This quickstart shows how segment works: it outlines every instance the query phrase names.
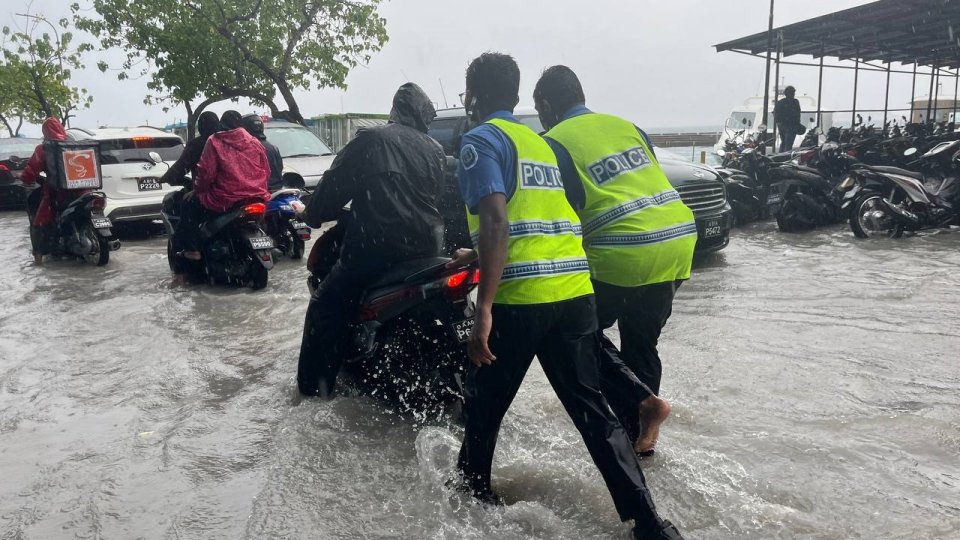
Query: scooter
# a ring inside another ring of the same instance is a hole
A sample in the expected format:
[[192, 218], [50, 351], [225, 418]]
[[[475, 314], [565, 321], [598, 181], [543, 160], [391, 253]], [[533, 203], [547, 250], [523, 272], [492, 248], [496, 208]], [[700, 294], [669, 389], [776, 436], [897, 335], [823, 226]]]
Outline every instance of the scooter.
[[[40, 253], [61, 257], [75, 257], [88, 263], [103, 266], [109, 263], [110, 252], [120, 249], [120, 242], [113, 237], [111, 220], [103, 215], [103, 211], [106, 205], [106, 197], [103, 192], [82, 190], [58, 190], [60, 201], [54, 201], [55, 217], [54, 223], [46, 227], [31, 227], [31, 235], [34, 246]], [[35, 210], [39, 204], [39, 199], [42, 195], [42, 188], [36, 188], [27, 196], [29, 221], [33, 222]]]
[[[473, 328], [475, 304], [470, 294], [479, 283], [479, 269], [474, 265], [447, 269], [448, 258], [433, 257], [406, 261], [387, 267], [381, 276], [366, 287], [349, 326], [336, 350], [343, 356], [343, 370], [352, 376], [365, 391], [411, 410], [425, 410], [435, 405], [461, 402], [464, 369], [466, 364], [466, 346]], [[342, 239], [342, 230], [338, 224], [317, 240], [307, 261], [311, 276], [308, 284], [312, 294], [335, 262]]]
[[[957, 176], [960, 169], [960, 141], [940, 143], [923, 155], [915, 165], [931, 171], [928, 175], [918, 172], [892, 167], [862, 165], [854, 167], [838, 188], [844, 193], [842, 208], [849, 211], [851, 229], [855, 236], [864, 239], [883, 236], [890, 238], [900, 238], [906, 230], [915, 231], [960, 224], [960, 181]], [[939, 185], [933, 189], [928, 188], [927, 183], [932, 177]], [[913, 148], [905, 152], [905, 156], [915, 156], [918, 152]]]
[[303, 185], [297, 186], [285, 184], [284, 188], [273, 193], [267, 205], [264, 221], [264, 230], [273, 239], [276, 249], [281, 253], [293, 259], [302, 259], [305, 249], [305, 242], [311, 239], [311, 228], [300, 219], [299, 215], [303, 210], [305, 206], [301, 199]]
[[[161, 216], [168, 235], [167, 248], [168, 265], [173, 273], [186, 275], [193, 282], [242, 286], [249, 286], [256, 290], [266, 287], [270, 269], [274, 266], [273, 251], [276, 243], [260, 228], [268, 205], [259, 201], [240, 202], [229, 211], [205, 222], [200, 227], [201, 249], [201, 259], [197, 261], [190, 260], [180, 255], [183, 248], [175, 233], [182, 218], [180, 211], [184, 195], [192, 189], [192, 180], [186, 177], [183, 181], [184, 188], [167, 194], [162, 203]], [[151, 151], [150, 156], [155, 163], [161, 163], [159, 154]]]
[[761, 154], [754, 148], [745, 148], [736, 161], [731, 162], [732, 168], [717, 169], [727, 189], [728, 199], [734, 212], [735, 223], [739, 225], [771, 217], [779, 207], [783, 199], [783, 181], [772, 172], [779, 168], [782, 164], [773, 163], [770, 158]]

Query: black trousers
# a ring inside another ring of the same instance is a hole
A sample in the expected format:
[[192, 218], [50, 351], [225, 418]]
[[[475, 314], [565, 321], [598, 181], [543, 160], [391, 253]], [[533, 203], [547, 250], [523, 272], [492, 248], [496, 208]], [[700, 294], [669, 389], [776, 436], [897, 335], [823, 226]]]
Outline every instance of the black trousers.
[[179, 245], [186, 251], [199, 251], [201, 247], [200, 228], [204, 221], [217, 217], [219, 214], [203, 207], [198, 196], [195, 195], [188, 200], [184, 199], [180, 201], [179, 210], [181, 219], [175, 232]]
[[[623, 364], [631, 370], [651, 394], [659, 394], [662, 371], [662, 365], [657, 348], [659, 337], [672, 312], [672, 305], [675, 294], [682, 281], [674, 281], [637, 287], [621, 287], [594, 281], [594, 287], [597, 298], [597, 313], [600, 330], [599, 337], [603, 344], [604, 354], [620, 358]], [[622, 349], [618, 350], [602, 332], [611, 326], [618, 321]], [[617, 380], [611, 377], [604, 380]]]
[[792, 150], [798, 132], [794, 126], [778, 125], [778, 132], [781, 140], [779, 150], [781, 152], [786, 152]]
[[497, 360], [492, 365], [480, 367], [469, 364], [465, 385], [465, 433], [458, 464], [470, 489], [480, 498], [491, 493], [491, 468], [500, 425], [533, 359], [537, 356], [550, 383], [581, 435], [594, 462], [602, 474], [622, 521], [635, 519], [640, 526], [653, 526], [659, 522], [653, 502], [646, 488], [644, 477], [624, 429], [612, 414], [599, 388], [599, 369], [596, 354], [596, 330], [595, 305], [593, 295], [557, 303], [534, 305], [493, 305], [493, 329], [488, 343]]
[[357, 265], [346, 266], [339, 260], [320, 284], [311, 299], [306, 314], [297, 377], [300, 393], [332, 398], [343, 357], [337, 349], [341, 336], [356, 313], [360, 298], [366, 285], [383, 271], [383, 266], [369, 267]]

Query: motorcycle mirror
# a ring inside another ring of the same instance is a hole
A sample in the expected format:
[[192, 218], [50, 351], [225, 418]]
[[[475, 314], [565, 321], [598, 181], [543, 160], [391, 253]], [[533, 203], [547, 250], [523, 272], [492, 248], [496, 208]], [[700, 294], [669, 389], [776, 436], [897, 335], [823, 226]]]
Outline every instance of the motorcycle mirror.
[[723, 157], [727, 154], [726, 153], [724, 150], [720, 149], [715, 153], [719, 156], [722, 157]]
[[905, 150], [903, 156], [908, 157], [912, 156], [916, 154], [918, 150], [916, 147], [912, 147], [906, 150]]
[[298, 175], [294, 174], [288, 174], [283, 176], [283, 184], [284, 188], [294, 189], [298, 189], [303, 190], [305, 187], [305, 182], [303, 178]]
[[152, 151], [147, 155], [154, 164], [159, 164], [163, 161], [160, 155], [156, 152]]

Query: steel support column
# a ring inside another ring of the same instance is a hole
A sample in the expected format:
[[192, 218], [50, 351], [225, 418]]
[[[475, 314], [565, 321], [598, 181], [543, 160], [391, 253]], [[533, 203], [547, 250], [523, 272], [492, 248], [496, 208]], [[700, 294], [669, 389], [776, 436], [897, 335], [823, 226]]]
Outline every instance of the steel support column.
[[932, 107], [932, 98], [934, 91], [934, 80], [935, 70], [938, 68], [934, 65], [931, 72], [930, 85], [928, 96], [927, 106], [926, 113], [926, 122], [929, 122], [931, 119], [930, 115]]
[[853, 98], [852, 115], [851, 126], [856, 126], [857, 108], [858, 87], [859, 71], [859, 50], [857, 56], [854, 60], [855, 61], [854, 80], [854, 87]]
[[953, 123], [956, 124], [957, 109], [958, 89], [960, 89], [960, 68], [958, 68], [955, 77], [955, 88], [954, 101], [953, 112], [954, 118]]
[[910, 112], [909, 123], [915, 122], [914, 116], [915, 112], [915, 93], [916, 85], [917, 67], [916, 60], [914, 60], [913, 67], [913, 83], [911, 91]]
[[822, 116], [822, 88], [824, 64], [825, 45], [821, 44], [821, 55], [819, 61], [818, 95], [817, 96], [817, 125], [823, 132], [822, 125], [823, 127]]
[[[768, 27], [765, 78], [764, 98], [762, 122], [766, 127], [768, 121], [769, 107], [770, 68], [774, 14], [774, 0], [770, 0], [770, 5], [769, 20]], [[765, 155], [766, 151], [765, 141], [761, 139], [761, 153]], [[765, 133], [761, 138], [765, 139]]]
[[934, 97], [932, 118], [935, 123], [937, 122], [937, 119], [939, 107], [939, 88], [940, 90], [939, 80], [940, 70], [938, 66], [935, 69], [936, 76], [935, 74]]
[[[777, 51], [775, 67], [774, 97], [774, 101], [778, 101], [781, 90], [779, 86], [780, 82], [780, 64], [782, 48], [782, 33], [779, 33], [777, 37]], [[773, 144], [775, 153], [778, 149], [777, 137], [778, 131], [777, 120], [774, 116], [773, 135]]]
[[885, 101], [884, 106], [884, 110], [883, 125], [885, 130], [888, 119], [889, 99], [890, 84], [891, 70], [890, 72], [891, 63], [887, 64], [886, 80]]

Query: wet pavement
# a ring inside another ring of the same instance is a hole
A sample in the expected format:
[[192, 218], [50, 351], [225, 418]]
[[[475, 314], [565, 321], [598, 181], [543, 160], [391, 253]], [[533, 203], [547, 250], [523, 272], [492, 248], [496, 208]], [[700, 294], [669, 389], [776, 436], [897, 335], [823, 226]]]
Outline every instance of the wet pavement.
[[[301, 262], [280, 261], [264, 291], [171, 287], [163, 238], [127, 240], [105, 269], [60, 260], [33, 267], [23, 214], [0, 212], [0, 236], [7, 259], [0, 276], [0, 538], [627, 538], [630, 527], [619, 522], [597, 471], [539, 368], [533, 367], [502, 428], [493, 481], [509, 505], [485, 510], [442, 487], [452, 471], [461, 432], [455, 424], [395, 416], [371, 398], [341, 397], [329, 402], [296, 398], [294, 376], [306, 299], [305, 271]], [[665, 369], [663, 394], [674, 403], [674, 414], [663, 430], [657, 455], [642, 463], [659, 509], [690, 538], [960, 538], [960, 232], [859, 243], [844, 226], [804, 235], [781, 235], [769, 222], [735, 231], [729, 249], [700, 261], [691, 281], [681, 288], [661, 346]]]

